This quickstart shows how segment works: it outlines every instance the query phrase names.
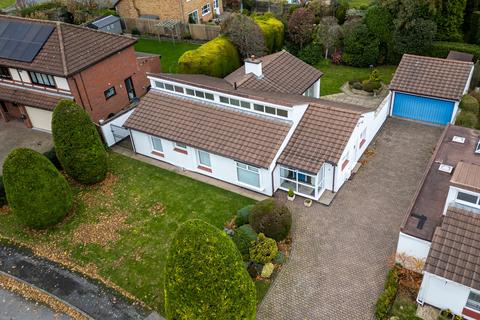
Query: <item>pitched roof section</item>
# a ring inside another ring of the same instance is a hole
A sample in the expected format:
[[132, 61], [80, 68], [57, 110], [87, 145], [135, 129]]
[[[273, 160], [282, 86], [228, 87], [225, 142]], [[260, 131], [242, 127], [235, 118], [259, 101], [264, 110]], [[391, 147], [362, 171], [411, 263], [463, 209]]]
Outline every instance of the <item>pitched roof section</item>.
[[68, 98], [59, 96], [26, 89], [22, 89], [18, 87], [12, 87], [0, 85], [0, 100], [38, 108], [50, 111], [52, 111], [60, 100]]
[[268, 168], [278, 151], [290, 128], [290, 124], [284, 121], [270, 120], [264, 117], [247, 114], [241, 111], [237, 111], [158, 92], [150, 91], [142, 100], [140, 104], [126, 122], [125, 127], [208, 151], [212, 153], [264, 168]]
[[475, 289], [480, 290], [480, 215], [455, 208], [449, 208], [441, 226], [437, 228], [434, 234], [430, 250], [425, 265], [425, 271]]
[[246, 88], [261, 91], [267, 91], [301, 95], [317, 81], [323, 74], [323, 73], [284, 50], [279, 52], [259, 58], [262, 62], [262, 78], [250, 73], [245, 75], [245, 66], [241, 67], [226, 77], [225, 80], [233, 86], [235, 82], [238, 88]]
[[462, 161], [457, 164], [451, 180], [452, 185], [469, 190], [476, 192], [480, 192], [480, 165], [478, 164], [469, 163]]
[[310, 104], [289, 142], [280, 157], [278, 163], [312, 173], [318, 173], [324, 162], [328, 162], [338, 163], [347, 143], [351, 136], [362, 113], [349, 109], [350, 105], [326, 100], [320, 100], [316, 103]]
[[80, 71], [98, 62], [115, 53], [133, 45], [137, 40], [132, 38], [59, 22], [37, 20], [8, 16], [0, 16], [0, 19], [4, 20], [9, 19], [25, 23], [46, 24], [54, 26], [54, 30], [37, 55], [31, 63], [24, 62], [7, 59], [0, 59], [0, 64], [34, 71], [42, 72], [59, 76], [67, 76]]
[[468, 62], [404, 54], [390, 85], [391, 90], [422, 95], [459, 101], [463, 95], [466, 86], [473, 66], [473, 62]]

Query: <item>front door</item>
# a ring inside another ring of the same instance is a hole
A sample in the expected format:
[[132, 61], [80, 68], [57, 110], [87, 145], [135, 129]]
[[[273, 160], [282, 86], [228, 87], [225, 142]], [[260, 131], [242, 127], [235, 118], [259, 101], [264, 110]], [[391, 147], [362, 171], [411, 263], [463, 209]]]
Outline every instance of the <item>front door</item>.
[[135, 90], [134, 89], [133, 82], [131, 77], [129, 77], [129, 78], [125, 80], [125, 87], [130, 101], [136, 98]]

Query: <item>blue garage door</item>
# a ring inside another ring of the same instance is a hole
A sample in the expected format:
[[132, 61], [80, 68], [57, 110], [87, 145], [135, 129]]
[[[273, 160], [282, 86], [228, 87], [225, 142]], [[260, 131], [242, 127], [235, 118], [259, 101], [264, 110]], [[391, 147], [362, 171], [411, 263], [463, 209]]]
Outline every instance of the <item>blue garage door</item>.
[[392, 115], [395, 116], [426, 122], [437, 124], [445, 125], [450, 122], [454, 108], [454, 102], [435, 99], [400, 93], [395, 93], [395, 96]]

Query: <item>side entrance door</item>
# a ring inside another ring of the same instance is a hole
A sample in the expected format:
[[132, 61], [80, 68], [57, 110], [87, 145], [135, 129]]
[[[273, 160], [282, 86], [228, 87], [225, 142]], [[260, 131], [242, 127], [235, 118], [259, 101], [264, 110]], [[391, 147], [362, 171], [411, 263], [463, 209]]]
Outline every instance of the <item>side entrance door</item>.
[[137, 97], [134, 89], [133, 82], [131, 77], [130, 77], [125, 80], [125, 87], [130, 101]]

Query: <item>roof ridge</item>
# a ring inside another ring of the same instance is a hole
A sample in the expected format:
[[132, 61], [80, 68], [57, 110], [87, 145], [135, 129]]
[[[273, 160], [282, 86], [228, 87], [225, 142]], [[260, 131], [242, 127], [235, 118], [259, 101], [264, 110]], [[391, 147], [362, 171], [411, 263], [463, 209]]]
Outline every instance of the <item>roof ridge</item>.
[[435, 57], [418, 55], [410, 54], [404, 54], [404, 56], [419, 58], [427, 60], [435, 60], [450, 63], [456, 63], [468, 65], [474, 65], [474, 63], [473, 62], [463, 61], [458, 60], [450, 59]]
[[59, 41], [61, 60], [62, 58], [62, 64], [64, 75], [67, 76], [68, 74], [67, 62], [66, 60], [65, 49], [63, 40], [62, 27], [61, 23], [57, 21], [56, 26]]
[[[333, 101], [328, 100], [319, 98], [318, 100], [320, 101], [316, 102], [312, 102], [308, 105], [310, 106], [311, 105], [315, 107], [333, 109], [333, 110], [345, 112], [353, 114], [360, 115], [364, 113], [363, 111], [350, 109], [347, 107], [351, 106], [355, 108], [359, 106], [353, 104], [343, 103], [347, 106], [344, 108], [339, 106], [322, 104], [322, 102], [332, 103]], [[366, 110], [364, 111], [366, 112], [370, 112], [372, 111]], [[337, 103], [339, 102], [334, 102]]]

